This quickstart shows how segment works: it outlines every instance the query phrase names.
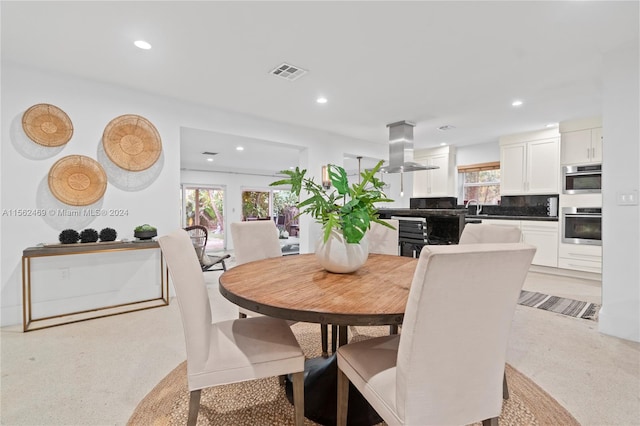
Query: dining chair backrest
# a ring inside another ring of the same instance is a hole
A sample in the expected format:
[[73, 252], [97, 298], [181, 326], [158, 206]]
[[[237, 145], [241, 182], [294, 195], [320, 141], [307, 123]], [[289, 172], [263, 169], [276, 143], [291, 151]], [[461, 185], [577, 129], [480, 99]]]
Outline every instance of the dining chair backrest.
[[467, 224], [464, 228], [459, 240], [459, 244], [495, 243], [515, 243], [521, 241], [521, 231], [519, 227], [513, 226], [508, 226], [485, 224]]
[[208, 236], [208, 231], [206, 227], [199, 225], [194, 225], [183, 228], [187, 232], [190, 237], [195, 250], [201, 263], [203, 257], [205, 253]]
[[396, 399], [398, 414], [405, 424], [466, 424], [470, 418], [482, 419], [494, 417], [501, 410], [503, 377], [509, 331], [519, 294], [536, 249], [532, 246], [521, 243], [506, 244], [478, 244], [423, 247], [409, 292], [397, 356]]
[[187, 232], [181, 228], [169, 234], [159, 238], [159, 244], [171, 276], [172, 282], [175, 289], [182, 318], [185, 337], [188, 362], [187, 369], [198, 369], [203, 366], [207, 358], [210, 345], [210, 336], [209, 329], [212, 322], [212, 317], [209, 299], [202, 271], [190, 238]]
[[282, 251], [279, 242], [277, 227], [273, 221], [263, 221], [252, 221], [231, 223], [231, 235], [234, 247], [235, 258], [238, 265], [257, 260], [282, 256]]
[[399, 221], [395, 219], [386, 219], [382, 220], [395, 228], [392, 229], [375, 222], [371, 222], [369, 231], [366, 233], [368, 239], [369, 253], [380, 254], [399, 255]]

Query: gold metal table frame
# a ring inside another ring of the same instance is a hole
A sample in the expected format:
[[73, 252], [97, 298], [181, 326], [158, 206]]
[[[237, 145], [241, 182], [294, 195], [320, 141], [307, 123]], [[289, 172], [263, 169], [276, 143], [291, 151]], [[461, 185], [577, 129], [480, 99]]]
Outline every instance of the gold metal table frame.
[[108, 253], [131, 250], [160, 249], [159, 244], [155, 241], [147, 242], [109, 242], [77, 244], [67, 247], [60, 246], [52, 247], [31, 247], [24, 250], [22, 258], [22, 293], [23, 315], [23, 328], [24, 332], [98, 318], [169, 305], [169, 273], [161, 253], [160, 258], [161, 294], [158, 298], [137, 301], [71, 312], [34, 319], [32, 315], [31, 262], [32, 258], [85, 254]]

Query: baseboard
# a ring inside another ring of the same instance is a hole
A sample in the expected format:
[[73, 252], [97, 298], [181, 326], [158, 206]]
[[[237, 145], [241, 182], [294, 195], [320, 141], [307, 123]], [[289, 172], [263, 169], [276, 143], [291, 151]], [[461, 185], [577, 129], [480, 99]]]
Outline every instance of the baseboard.
[[560, 268], [548, 267], [536, 265], [531, 265], [529, 271], [534, 272], [575, 278], [597, 281], [602, 282], [602, 274], [593, 273], [582, 271], [572, 270]]

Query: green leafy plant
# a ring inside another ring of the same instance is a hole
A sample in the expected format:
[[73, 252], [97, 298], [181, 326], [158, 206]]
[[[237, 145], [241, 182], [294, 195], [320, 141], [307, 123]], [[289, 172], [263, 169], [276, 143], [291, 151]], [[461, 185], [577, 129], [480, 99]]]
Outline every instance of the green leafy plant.
[[156, 231], [156, 228], [148, 224], [144, 224], [144, 225], [137, 226], [134, 230], [135, 232], [139, 232]]
[[288, 178], [271, 183], [270, 186], [291, 185], [291, 191], [298, 197], [303, 190], [310, 194], [309, 198], [299, 202], [297, 206], [300, 210], [298, 216], [305, 213], [312, 215], [318, 223], [322, 224], [324, 233], [324, 241], [327, 242], [332, 230], [340, 231], [344, 236], [347, 243], [359, 243], [369, 228], [372, 221], [393, 228], [390, 224], [379, 219], [378, 210], [374, 203], [393, 202], [383, 192], [384, 182], [375, 176], [384, 162], [380, 161], [374, 168], [361, 173], [361, 182], [349, 185], [347, 174], [344, 168], [334, 165], [328, 165], [328, 169], [331, 187], [327, 190], [310, 178], [305, 177], [307, 169], [284, 170], [280, 173], [287, 175]]

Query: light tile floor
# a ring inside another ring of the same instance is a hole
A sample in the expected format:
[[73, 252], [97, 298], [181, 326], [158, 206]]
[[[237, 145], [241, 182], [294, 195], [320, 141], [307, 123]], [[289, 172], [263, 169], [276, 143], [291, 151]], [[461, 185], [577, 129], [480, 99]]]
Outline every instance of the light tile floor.
[[[177, 303], [173, 299], [170, 306], [24, 333], [18, 325], [1, 329], [1, 392], [0, 421], [4, 425], [124, 425], [140, 400], [170, 371], [185, 358], [182, 326]], [[584, 425], [640, 425], [640, 344], [600, 334], [596, 322], [568, 317], [518, 305], [514, 319], [508, 354], [508, 362], [533, 380], [558, 400]], [[544, 292], [596, 302], [600, 301], [600, 284], [595, 282], [530, 272], [524, 287], [529, 290]], [[237, 317], [237, 307], [221, 297], [217, 288], [217, 272], [206, 273], [214, 321]]]

